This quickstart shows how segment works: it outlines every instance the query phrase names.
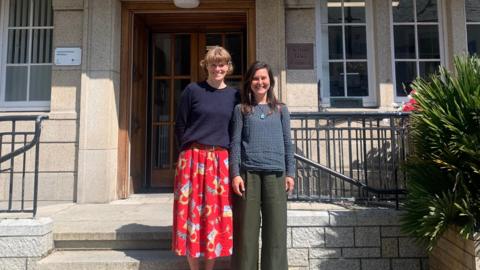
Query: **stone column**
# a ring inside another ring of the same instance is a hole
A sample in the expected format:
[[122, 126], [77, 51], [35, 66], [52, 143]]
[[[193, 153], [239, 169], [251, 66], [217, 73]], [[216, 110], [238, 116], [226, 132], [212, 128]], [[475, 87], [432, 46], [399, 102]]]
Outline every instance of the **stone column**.
[[116, 198], [118, 135], [120, 64], [121, 7], [120, 0], [85, 0], [85, 21], [83, 27], [83, 49], [82, 83], [80, 99], [79, 144], [78, 183], [78, 203], [99, 203], [108, 202]]
[[395, 100], [395, 86], [393, 85], [392, 62], [391, 26], [390, 11], [390, 1], [373, 1], [373, 14], [374, 18], [373, 20], [374, 24], [373, 28], [366, 31], [374, 31], [374, 48], [373, 52], [375, 61], [375, 74], [371, 74], [375, 77], [375, 82], [376, 82], [374, 91], [377, 93], [377, 100], [381, 109], [389, 111], [393, 109], [392, 104]]
[[286, 88], [285, 53], [285, 15], [284, 0], [263, 0], [261, 1], [256, 1], [256, 52], [257, 60], [263, 61], [269, 64], [272, 68], [276, 82], [277, 97], [282, 101], [286, 101], [286, 94], [284, 93]]
[[449, 70], [453, 70], [453, 60], [455, 55], [466, 53], [467, 51], [466, 23], [465, 4], [465, 0], [448, 0], [444, 2], [445, 6], [442, 14], [444, 14], [443, 23], [445, 29], [443, 32], [443, 39], [445, 51], [445, 64]]
[[36, 269], [37, 262], [43, 257], [49, 254], [53, 249], [53, 221], [49, 218], [40, 218], [38, 219], [4, 219], [0, 220], [0, 269], [18, 270], [31, 269]]

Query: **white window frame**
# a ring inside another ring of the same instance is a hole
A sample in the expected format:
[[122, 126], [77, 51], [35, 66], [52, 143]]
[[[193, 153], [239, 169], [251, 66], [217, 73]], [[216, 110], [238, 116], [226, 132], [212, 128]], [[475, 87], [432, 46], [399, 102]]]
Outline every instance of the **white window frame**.
[[[465, 0], [463, 8], [464, 6], [465, 22], [465, 35], [466, 41], [465, 39], [466, 48], [466, 52], [468, 52], [469, 54], [468, 41], [468, 25], [480, 25], [480, 21], [478, 22], [468, 22], [467, 19], [467, 17], [466, 2]], [[480, 48], [478, 48], [478, 49], [475, 53], [478, 55], [480, 55]]]
[[420, 71], [419, 63], [423, 61], [419, 57], [418, 59], [419, 53], [417, 25], [438, 25], [438, 32], [439, 51], [440, 59], [422, 59], [427, 62], [434, 61], [439, 61], [441, 66], [445, 66], [446, 56], [445, 58], [444, 37], [444, 5], [443, 0], [437, 0], [437, 14], [438, 22], [417, 22], [416, 3], [417, 0], [411, 0], [415, 2], [413, 3], [414, 22], [402, 22], [398, 23], [393, 21], [393, 15], [392, 0], [386, 0], [390, 2], [388, 5], [389, 7], [390, 18], [391, 48], [392, 77], [393, 91], [394, 97], [394, 101], [398, 103], [406, 102], [409, 100], [408, 96], [397, 96], [396, 81], [397, 81], [396, 74], [395, 64], [396, 64], [395, 52], [394, 33], [394, 25], [410, 25], [414, 26], [415, 42], [415, 52], [417, 57], [414, 59], [399, 59], [400, 62], [416, 62], [417, 78]]
[[[0, 111], [49, 111], [50, 107], [51, 101], [5, 101], [6, 85], [6, 72], [7, 64], [8, 42], [8, 30], [9, 8], [9, 0], [0, 0], [1, 9], [0, 7], [1, 14], [0, 21], [0, 56]], [[8, 66], [28, 66], [27, 79], [27, 99], [30, 93], [30, 74], [31, 66], [49, 65], [53, 67], [53, 55], [51, 63], [30, 63], [31, 59], [32, 34], [34, 29], [53, 29], [54, 26], [28, 26], [24, 27], [16, 27], [16, 29], [29, 29], [28, 49], [29, 57], [28, 55], [29, 63], [23, 64], [8, 64]], [[30, 6], [29, 16], [29, 20], [32, 21], [33, 15], [33, 8]], [[34, 0], [30, 0], [29, 5], [31, 5]]]
[[[322, 31], [322, 26], [326, 25], [322, 23], [322, 8], [327, 8], [322, 6], [321, 0], [315, 0], [315, 7], [316, 31], [316, 56], [317, 54], [316, 69], [317, 80], [320, 90], [319, 94], [321, 99], [320, 103], [322, 107], [330, 107], [330, 100], [331, 102], [330, 91], [329, 66], [330, 61], [328, 53], [328, 40], [323, 42]], [[365, 0], [365, 23], [361, 23], [366, 25], [367, 60], [368, 92], [368, 96], [359, 97], [349, 96], [345, 96], [345, 98], [361, 98], [363, 103], [363, 107], [374, 107], [378, 106], [375, 82], [375, 58], [374, 35], [373, 30], [374, 26], [373, 21], [373, 7], [372, 0]], [[356, 62], [343, 59], [339, 62]], [[345, 58], [345, 43], [343, 47]], [[343, 21], [340, 25], [346, 25]], [[345, 42], [343, 34], [342, 38], [344, 43]], [[343, 98], [341, 97], [332, 97], [335, 98]], [[325, 43], [327, 47], [325, 49]]]

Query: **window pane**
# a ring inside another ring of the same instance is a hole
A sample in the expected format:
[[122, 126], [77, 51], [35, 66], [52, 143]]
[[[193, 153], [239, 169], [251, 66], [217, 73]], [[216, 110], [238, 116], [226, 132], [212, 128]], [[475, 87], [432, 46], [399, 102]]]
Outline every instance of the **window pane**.
[[416, 77], [417, 72], [416, 69], [416, 63], [414, 62], [396, 62], [395, 66], [396, 80], [396, 90], [397, 96], [407, 96], [407, 95], [411, 90], [410, 84]]
[[178, 103], [182, 92], [185, 88], [190, 82], [190, 80], [182, 79], [184, 80], [175, 80], [174, 83], [174, 115], [172, 119], [176, 119], [176, 111], [178, 107]]
[[225, 38], [225, 47], [229, 52], [231, 54], [233, 67], [234, 67], [234, 71], [233, 74], [236, 75], [241, 75], [243, 70], [242, 63], [242, 40], [241, 33], [237, 33], [239, 34], [227, 34]]
[[413, 0], [392, 0], [393, 21], [396, 22], [413, 22], [414, 20], [414, 15]]
[[207, 34], [206, 37], [206, 46], [223, 46], [222, 38], [221, 34]]
[[155, 80], [154, 84], [153, 99], [153, 121], [155, 122], [168, 121], [170, 112], [170, 86], [168, 80]]
[[330, 63], [329, 66], [330, 92], [330, 96], [344, 96], [344, 78], [343, 63]]
[[7, 63], [28, 63], [28, 34], [29, 30], [23, 29], [12, 29], [8, 31], [8, 54], [7, 59], [8, 57]]
[[27, 101], [27, 76], [28, 68], [25, 66], [8, 66], [6, 69], [6, 84], [5, 101]]
[[30, 0], [10, 0], [9, 21], [9, 27], [19, 27], [28, 26], [29, 24], [29, 8], [30, 8], [29, 4]]
[[341, 1], [337, 0], [334, 1], [330, 0], [327, 5], [328, 7], [328, 23], [342, 23], [342, 14]]
[[169, 126], [165, 125], [158, 126], [153, 126], [153, 137], [153, 168], [168, 168], [170, 164], [169, 159], [170, 148], [169, 145]]
[[366, 26], [345, 26], [345, 41], [346, 59], [367, 59], [366, 33]]
[[158, 34], [154, 36], [154, 43], [155, 49], [154, 47], [155, 59], [154, 57], [155, 65], [155, 76], [166, 76], [170, 75], [170, 61], [171, 49], [170, 51], [171, 38], [169, 34]]
[[365, 21], [365, 1], [359, 0], [345, 0], [344, 5], [344, 11], [345, 23], [364, 23]]
[[436, 22], [438, 21], [437, 4], [437, 0], [416, 0], [417, 20], [419, 22]]
[[480, 1], [478, 0], [466, 0], [465, 3], [466, 14], [467, 22], [480, 22]]
[[175, 75], [189, 75], [190, 73], [190, 66], [191, 68], [190, 59], [190, 35], [186, 34], [188, 35], [176, 35], [175, 40], [175, 63], [174, 61], [175, 69]]
[[423, 62], [423, 61], [419, 63], [419, 70], [420, 68], [419, 76], [425, 78], [434, 73], [437, 72], [440, 62], [436, 61], [428, 62]]
[[439, 59], [440, 57], [439, 47], [438, 26], [434, 25], [418, 25], [418, 34], [419, 58], [424, 59]]
[[32, 35], [33, 35], [32, 46], [32, 51], [31, 55], [32, 59], [32, 63], [52, 63], [52, 54], [51, 56], [52, 48], [52, 43], [51, 45], [52, 37], [52, 29], [34, 29]]
[[329, 59], [343, 59], [343, 52], [342, 31], [342, 27], [340, 26], [329, 26], [328, 29], [329, 54]]
[[412, 59], [416, 58], [415, 47], [415, 43], [414, 26], [400, 26], [396, 25], [394, 28], [394, 35], [395, 57], [397, 59]]
[[368, 96], [368, 67], [367, 62], [347, 62], [347, 92], [348, 96]]
[[51, 94], [51, 71], [52, 67], [49, 65], [43, 65], [41, 66], [31, 66], [30, 75], [30, 85], [29, 89], [30, 93], [29, 98], [30, 101], [49, 101]]
[[36, 26], [53, 26], [53, 15], [52, 4], [52, 0], [37, 0], [33, 1], [33, 25]]
[[468, 50], [470, 54], [474, 54], [475, 53], [480, 54], [480, 25], [469, 25], [467, 26], [468, 46]]

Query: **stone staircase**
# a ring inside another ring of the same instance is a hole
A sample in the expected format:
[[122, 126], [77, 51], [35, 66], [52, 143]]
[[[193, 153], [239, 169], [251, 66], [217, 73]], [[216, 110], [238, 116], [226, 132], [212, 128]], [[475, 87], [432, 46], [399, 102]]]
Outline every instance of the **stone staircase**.
[[[141, 270], [171, 270], [175, 269], [182, 270], [187, 270], [189, 269], [185, 259], [174, 255], [169, 249], [171, 241], [171, 237], [170, 228], [164, 228], [142, 229], [141, 226], [138, 228], [132, 228], [132, 231], [105, 233], [54, 233], [55, 252], [39, 262], [39, 270]], [[216, 269], [229, 269], [229, 262], [224, 259], [218, 261]]]
[[[53, 237], [55, 249], [51, 254], [38, 262], [38, 270], [185, 270], [189, 269], [185, 258], [176, 256], [170, 251], [171, 239], [171, 202], [151, 204], [147, 203], [118, 205], [75, 205], [68, 209], [57, 213], [53, 215], [54, 223]], [[217, 260], [216, 270], [230, 270], [228, 257]], [[159, 217], [159, 213], [165, 214]]]

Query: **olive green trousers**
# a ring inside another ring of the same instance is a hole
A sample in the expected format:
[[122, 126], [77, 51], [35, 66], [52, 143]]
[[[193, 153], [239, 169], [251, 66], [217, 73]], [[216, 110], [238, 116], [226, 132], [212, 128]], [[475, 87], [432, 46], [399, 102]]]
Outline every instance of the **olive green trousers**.
[[286, 237], [287, 215], [286, 207], [287, 195], [285, 188], [285, 178], [283, 172], [246, 171], [241, 174], [245, 184], [245, 191], [242, 197], [234, 194], [233, 212], [234, 226], [233, 235], [234, 233], [233, 253], [231, 263], [231, 269], [236, 270], [253, 270], [258, 269], [259, 241], [259, 237], [260, 223], [262, 223], [262, 233], [261, 270], [287, 270], [288, 266], [287, 259]]

